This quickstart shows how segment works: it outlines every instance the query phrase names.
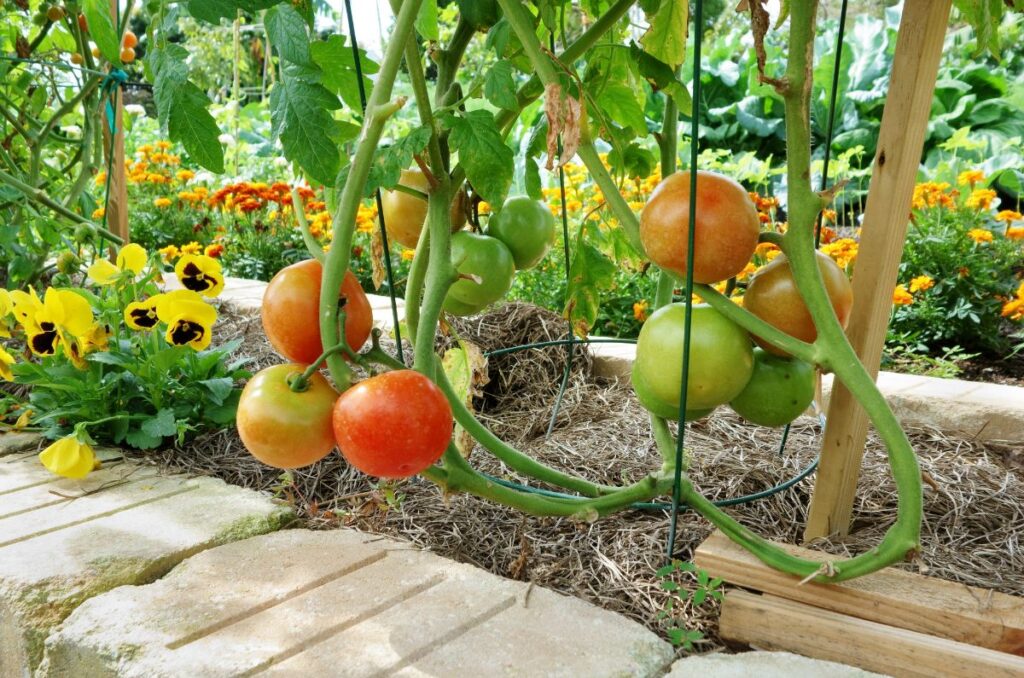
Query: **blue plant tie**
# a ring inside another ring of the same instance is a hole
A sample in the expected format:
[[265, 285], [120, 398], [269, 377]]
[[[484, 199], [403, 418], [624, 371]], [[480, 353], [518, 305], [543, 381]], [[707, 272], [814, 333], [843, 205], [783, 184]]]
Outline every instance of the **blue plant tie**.
[[101, 90], [107, 98], [105, 107], [108, 124], [111, 135], [115, 134], [116, 130], [116, 115], [113, 104], [118, 89], [124, 85], [128, 80], [128, 74], [124, 71], [120, 69], [114, 68], [105, 75], [101, 85]]

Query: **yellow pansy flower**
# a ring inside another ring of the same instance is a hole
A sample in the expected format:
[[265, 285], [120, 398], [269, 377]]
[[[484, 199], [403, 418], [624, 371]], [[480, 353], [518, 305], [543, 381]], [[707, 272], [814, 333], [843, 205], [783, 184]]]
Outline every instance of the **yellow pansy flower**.
[[26, 331], [29, 346], [33, 353], [43, 356], [55, 355], [58, 344], [63, 346], [67, 355], [77, 366], [82, 367], [80, 342], [78, 338], [85, 336], [94, 325], [92, 309], [87, 299], [72, 291], [48, 288], [41, 304], [33, 289], [30, 294], [18, 291], [10, 293], [15, 304], [15, 313], [23, 318], [22, 323]]
[[177, 346], [189, 346], [196, 350], [204, 350], [210, 345], [212, 338], [212, 327], [217, 317], [217, 312], [213, 307], [203, 301], [202, 297], [195, 292], [187, 290], [179, 290], [158, 296], [156, 304], [158, 319], [167, 324], [165, 339], [169, 344]]
[[148, 261], [148, 254], [144, 248], [135, 243], [131, 243], [121, 248], [113, 264], [105, 259], [97, 260], [88, 270], [88, 277], [100, 285], [106, 285], [113, 284], [119, 276], [128, 271], [136, 276], [142, 273]]
[[221, 264], [215, 259], [206, 255], [194, 254], [184, 254], [175, 265], [175, 273], [185, 289], [200, 293], [207, 297], [217, 297], [224, 288], [224, 280]]
[[73, 479], [81, 479], [86, 477], [90, 472], [99, 467], [99, 463], [91, 446], [79, 440], [75, 434], [61, 439], [52, 444], [39, 454], [40, 461], [47, 470], [54, 474]]
[[159, 320], [157, 312], [157, 304], [163, 295], [155, 295], [143, 301], [135, 301], [128, 304], [124, 312], [124, 318], [127, 325], [134, 330], [149, 330], [154, 328], [158, 324]]
[[10, 330], [7, 324], [6, 318], [13, 310], [13, 303], [11, 299], [10, 294], [6, 289], [0, 288], [0, 338], [11, 337]]
[[0, 379], [8, 381], [13, 381], [13, 374], [9, 366], [15, 363], [15, 358], [8, 353], [1, 345], [0, 348]]

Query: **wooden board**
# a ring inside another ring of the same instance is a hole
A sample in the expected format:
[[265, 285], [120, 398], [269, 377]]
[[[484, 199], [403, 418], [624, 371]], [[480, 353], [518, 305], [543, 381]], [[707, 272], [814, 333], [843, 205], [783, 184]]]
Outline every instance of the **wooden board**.
[[[882, 117], [853, 282], [854, 299], [847, 333], [853, 347], [871, 375], [877, 376], [892, 305], [892, 294], [902, 253], [909, 218], [913, 189], [920, 161], [952, 0], [905, 0], [899, 29], [890, 84]], [[850, 392], [837, 381], [833, 386], [828, 413], [828, 423], [823, 435], [821, 462], [817, 474], [804, 539], [848, 533], [869, 420]]]
[[[799, 578], [782, 573], [769, 567], [717, 530], [696, 551], [694, 561], [702, 569], [731, 583], [847, 615], [1008, 653], [1024, 656], [1024, 599], [1000, 593], [890, 568], [840, 584], [799, 584]], [[825, 562], [827, 554], [797, 547], [781, 545], [788, 553]]]
[[942, 638], [845, 615], [769, 595], [759, 595], [737, 590], [726, 593], [720, 620], [720, 634], [724, 639], [770, 650], [784, 650], [818, 659], [839, 662], [892, 676], [930, 678], [945, 676], [992, 678], [1019, 678], [1024, 675], [1024, 658]]

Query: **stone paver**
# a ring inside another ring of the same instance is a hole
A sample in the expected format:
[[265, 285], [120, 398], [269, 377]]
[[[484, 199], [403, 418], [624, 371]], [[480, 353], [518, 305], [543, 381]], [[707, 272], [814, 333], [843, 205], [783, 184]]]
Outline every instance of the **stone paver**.
[[576, 676], [662, 675], [672, 659], [671, 647], [635, 622], [575, 599], [507, 579], [409, 547], [401, 542], [348, 530], [321, 532], [286, 530], [206, 551], [185, 561], [162, 580], [145, 586], [123, 586], [83, 603], [46, 642], [46, 657], [38, 676], [140, 677], [273, 675], [278, 676], [414, 676], [553, 675]]
[[[41, 660], [45, 637], [84, 600], [117, 586], [150, 582], [166, 573], [180, 561], [204, 549], [278, 528], [292, 519], [291, 512], [259, 494], [208, 478], [188, 479], [178, 476], [160, 476], [155, 468], [122, 462], [116, 450], [97, 450], [105, 466], [82, 481], [56, 478], [42, 467], [34, 453], [0, 453], [0, 677], [23, 676]], [[38, 443], [25, 437], [17, 444], [35, 449]]]
[[748, 678], [861, 678], [882, 678], [881, 674], [874, 673], [839, 663], [813, 659], [785, 652], [772, 652], [755, 651], [736, 654], [709, 654], [684, 658], [675, 663], [666, 678]]

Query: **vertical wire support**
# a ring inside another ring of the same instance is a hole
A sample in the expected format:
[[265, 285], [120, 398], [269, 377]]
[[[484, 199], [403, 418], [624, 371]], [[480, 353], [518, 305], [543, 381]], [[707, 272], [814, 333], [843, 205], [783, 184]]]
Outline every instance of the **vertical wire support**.
[[[835, 112], [842, 58], [842, 49], [844, 45], [845, 29], [848, 0], [842, 0], [836, 43], [834, 65], [832, 79], [824, 148], [824, 159], [820, 187], [821, 192], [826, 190], [834, 129]], [[823, 211], [818, 214], [815, 231], [815, 248], [820, 247]]]
[[674, 474], [668, 542], [666, 549], [667, 560], [671, 561], [674, 553], [681, 494], [682, 467], [686, 425], [685, 419], [688, 391], [691, 340], [694, 255], [695, 243], [695, 228], [697, 208], [697, 171], [699, 142], [701, 55], [703, 16], [703, 0], [695, 0], [693, 28], [693, 108], [691, 113], [690, 194], [687, 236], [687, 272], [684, 292], [685, 296], [684, 339]]
[[[378, 212], [378, 220], [384, 255], [386, 276], [391, 304], [393, 325], [396, 342], [396, 352], [398, 360], [404, 363], [404, 358], [400, 325], [398, 314], [392, 263], [383, 210], [381, 192], [379, 188], [375, 191], [375, 199]], [[358, 43], [350, 0], [344, 0], [345, 9], [349, 31], [362, 112], [365, 118], [367, 100], [364, 84]]]
[[[571, 319], [569, 324], [567, 360], [560, 386], [545, 435], [545, 440], [549, 439], [555, 425], [569, 380], [574, 356], [576, 341]], [[566, 196], [563, 167], [560, 163], [558, 169], [561, 206], [561, 215], [563, 235], [563, 247], [567, 288], [565, 293], [568, 294], [568, 287], [570, 280], [570, 255], [567, 212], [566, 207]], [[554, 53], [555, 47], [554, 35], [552, 31], [549, 35], [550, 50]], [[562, 150], [561, 136], [559, 134], [557, 143], [559, 156]], [[526, 162], [532, 162], [531, 158], [526, 158]]]

